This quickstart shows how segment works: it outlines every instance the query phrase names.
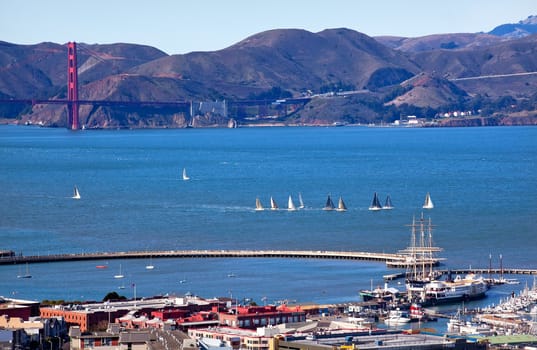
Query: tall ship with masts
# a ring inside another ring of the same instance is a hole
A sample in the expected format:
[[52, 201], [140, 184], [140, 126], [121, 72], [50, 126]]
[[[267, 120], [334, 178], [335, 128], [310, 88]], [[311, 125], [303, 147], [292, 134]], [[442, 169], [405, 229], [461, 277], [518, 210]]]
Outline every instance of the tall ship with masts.
[[410, 300], [425, 305], [432, 305], [468, 300], [478, 299], [484, 297], [489, 286], [483, 278], [470, 274], [463, 277], [457, 276], [453, 279], [449, 272], [446, 279], [440, 279], [441, 273], [433, 268], [440, 260], [433, 255], [436, 253], [442, 251], [442, 249], [433, 245], [432, 226], [431, 219], [425, 221], [423, 214], [417, 221], [414, 217], [411, 226], [411, 239], [410, 246], [400, 253], [407, 255], [406, 289]]

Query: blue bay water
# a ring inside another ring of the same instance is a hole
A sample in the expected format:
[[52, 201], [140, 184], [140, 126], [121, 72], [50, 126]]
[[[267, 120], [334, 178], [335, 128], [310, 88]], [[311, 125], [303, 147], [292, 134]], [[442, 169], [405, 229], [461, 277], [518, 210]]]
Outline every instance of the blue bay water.
[[[422, 213], [434, 223], [434, 243], [442, 248], [447, 267], [488, 267], [490, 254], [496, 268], [502, 253], [504, 267], [537, 268], [537, 127], [404, 129], [351, 127], [333, 128], [271, 128], [79, 131], [26, 127], [0, 126], [0, 248], [27, 255], [108, 251], [204, 249], [267, 249], [344, 250], [394, 252], [410, 244], [409, 223]], [[38, 264], [29, 266], [33, 279], [17, 279], [21, 266], [0, 266], [0, 295], [32, 299], [99, 300], [111, 290], [133, 297], [135, 283], [137, 296], [192, 293], [205, 297], [230, 296], [270, 302], [286, 299], [301, 302], [330, 302], [359, 301], [357, 290], [382, 283], [382, 274], [396, 272], [379, 263], [346, 261], [287, 259], [154, 259], [155, 270], [145, 270], [145, 260], [121, 260]], [[307, 207], [301, 211], [254, 212], [256, 196], [268, 207], [270, 195], [284, 208], [290, 194], [296, 202], [300, 191]], [[376, 190], [382, 201], [389, 193], [396, 209], [389, 211], [372, 212], [367, 209]], [[350, 210], [343, 213], [322, 211], [328, 193], [336, 200], [341, 194]], [[493, 302], [511, 291], [512, 285], [493, 289], [483, 303]], [[426, 192], [430, 192], [436, 208], [425, 212], [421, 209]], [[83, 198], [77, 201], [70, 198], [76, 184]], [[113, 278], [121, 265], [126, 278], [121, 282]], [[186, 168], [191, 180], [181, 181], [182, 168]], [[107, 264], [109, 269], [95, 269], [97, 264]], [[532, 277], [520, 277], [531, 282]]]

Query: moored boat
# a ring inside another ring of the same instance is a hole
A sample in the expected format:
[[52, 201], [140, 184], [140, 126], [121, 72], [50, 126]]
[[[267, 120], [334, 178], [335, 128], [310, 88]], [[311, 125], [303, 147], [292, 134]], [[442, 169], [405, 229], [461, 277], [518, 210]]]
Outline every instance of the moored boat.
[[19, 273], [21, 274], [17, 275], [17, 278], [24, 278], [22, 279], [32, 278], [32, 276], [29, 272], [28, 262], [27, 264], [26, 262], [26, 272], [24, 273]]
[[400, 292], [397, 288], [389, 287], [385, 283], [384, 288], [378, 287], [374, 289], [366, 290], [360, 290], [359, 294], [364, 302], [374, 300], [393, 301], [399, 298]]
[[389, 326], [394, 326], [403, 325], [409, 323], [411, 320], [408, 314], [408, 313], [402, 311], [398, 309], [394, 310], [391, 310], [388, 315], [388, 316], [384, 321], [385, 324]]
[[432, 268], [435, 263], [435, 259], [432, 254], [442, 249], [433, 246], [432, 239], [432, 224], [430, 218], [427, 222], [422, 215], [417, 223], [414, 218], [412, 224], [411, 245], [402, 252], [408, 255], [409, 262], [411, 262], [407, 268], [406, 288], [411, 300], [425, 306], [462, 301], [478, 299], [484, 297], [489, 285], [484, 279], [473, 274], [469, 274], [464, 277], [458, 276], [453, 280], [449, 272], [445, 280], [440, 280], [440, 273]]
[[486, 293], [488, 289], [488, 285], [484, 279], [473, 274], [469, 274], [464, 277], [458, 276], [453, 280], [433, 280], [423, 285], [419, 292], [422, 298], [421, 303], [426, 306], [463, 301], [475, 300], [485, 297]]
[[119, 269], [119, 273], [116, 275], [114, 275], [115, 280], [116, 279], [120, 279], [124, 278], [124, 276], [122, 272], [122, 267], [120, 263]]
[[147, 264], [145, 268], [148, 270], [150, 270], [154, 269], [154, 266], [152, 262], [152, 257], [150, 257], [150, 260], [148, 266]]

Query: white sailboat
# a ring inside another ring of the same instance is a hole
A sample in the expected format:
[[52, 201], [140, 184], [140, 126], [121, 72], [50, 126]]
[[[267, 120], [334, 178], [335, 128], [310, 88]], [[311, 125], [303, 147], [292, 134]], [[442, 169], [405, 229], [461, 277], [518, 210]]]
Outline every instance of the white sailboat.
[[115, 274], [114, 276], [115, 279], [120, 279], [124, 278], [124, 275], [122, 273], [122, 267], [120, 263], [119, 272], [116, 276]]
[[323, 209], [323, 210], [330, 211], [334, 209], [335, 207], [330, 195], [330, 193], [327, 198], [327, 200], [324, 208]]
[[424, 203], [423, 208], [426, 209], [433, 209], [434, 207], [434, 205], [430, 196], [430, 194], [431, 193], [427, 192]]
[[288, 202], [288, 211], [295, 211], [297, 210], [293, 201], [291, 195], [289, 195]]
[[305, 206], [302, 198], [301, 193], [298, 194], [299, 202], [299, 209], [301, 209], [305, 208]]
[[81, 197], [78, 189], [77, 186], [74, 186], [74, 192], [72, 198], [75, 199], [81, 199]]
[[150, 270], [154, 269], [154, 265], [152, 263], [152, 258], [150, 255], [150, 260], [148, 266], [147, 264], [145, 268], [149, 270]]
[[19, 273], [19, 275], [17, 275], [17, 278], [31, 278], [32, 276], [29, 272], [28, 263], [26, 263], [26, 272], [25, 274]]
[[275, 201], [271, 195], [270, 200], [271, 206], [271, 210], [278, 210], [278, 206], [276, 202]]
[[390, 197], [389, 194], [386, 198], [385, 203], [382, 209], [389, 210], [394, 208]]
[[263, 211], [264, 209], [264, 208], [261, 203], [260, 199], [257, 196], [256, 200], [256, 204], [255, 209], [257, 211]]
[[369, 206], [369, 210], [372, 211], [377, 211], [382, 209], [382, 207], [378, 198], [378, 196], [376, 192], [375, 191], [374, 196], [371, 205]]
[[191, 177], [187, 176], [186, 168], [183, 168], [182, 177], [183, 180], [186, 181], [191, 179], [189, 178]]
[[337, 206], [336, 211], [346, 211], [347, 209], [347, 208], [341, 196], [339, 198], [338, 204], [338, 208]]

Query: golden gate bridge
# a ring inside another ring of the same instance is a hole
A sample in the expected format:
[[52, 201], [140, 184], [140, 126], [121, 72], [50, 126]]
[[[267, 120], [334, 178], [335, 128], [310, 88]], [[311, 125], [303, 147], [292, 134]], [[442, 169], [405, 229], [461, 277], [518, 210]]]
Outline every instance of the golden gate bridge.
[[[125, 101], [103, 100], [79, 100], [78, 72], [77, 55], [77, 46], [76, 42], [67, 42], [68, 63], [67, 82], [67, 99], [18, 99], [0, 100], [0, 104], [27, 104], [31, 105], [54, 104], [66, 105], [68, 113], [68, 128], [72, 130], [76, 130], [80, 128], [79, 115], [79, 109], [80, 105], [86, 105], [116, 107], [175, 107], [186, 111], [191, 109], [192, 101]], [[275, 101], [269, 100], [243, 100], [241, 101], [235, 101], [227, 102], [231, 105], [242, 106], [260, 106], [270, 104]], [[304, 104], [312, 98], [288, 98], [283, 100], [278, 100], [278, 104]]]

